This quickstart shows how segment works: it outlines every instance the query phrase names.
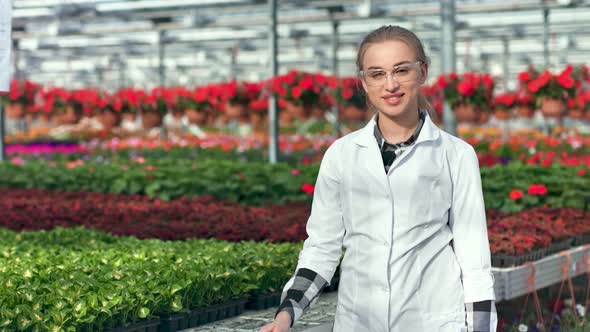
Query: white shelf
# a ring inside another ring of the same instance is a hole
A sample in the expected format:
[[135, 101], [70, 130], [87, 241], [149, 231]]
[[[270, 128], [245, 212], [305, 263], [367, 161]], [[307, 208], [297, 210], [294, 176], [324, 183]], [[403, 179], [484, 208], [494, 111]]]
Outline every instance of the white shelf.
[[[504, 300], [509, 300], [524, 295], [529, 292], [528, 280], [531, 274], [531, 267], [527, 265], [507, 268], [492, 268], [495, 279], [495, 286], [496, 302]], [[539, 289], [561, 282], [562, 278], [561, 266], [567, 262], [567, 257], [557, 253], [534, 262], [535, 269], [534, 288]], [[590, 260], [590, 248], [585, 248], [581, 246], [564, 251], [571, 255], [570, 269], [569, 273], [571, 277], [575, 277], [584, 273], [588, 270], [589, 266], [583, 264], [584, 254], [586, 250], [586, 257]]]

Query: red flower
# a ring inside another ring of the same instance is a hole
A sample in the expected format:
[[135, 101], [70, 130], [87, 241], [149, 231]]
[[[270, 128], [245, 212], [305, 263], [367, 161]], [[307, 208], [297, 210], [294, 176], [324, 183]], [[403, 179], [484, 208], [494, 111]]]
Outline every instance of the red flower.
[[522, 83], [526, 83], [526, 82], [530, 81], [531, 77], [530, 72], [526, 71], [525, 72], [521, 72], [518, 76], [518, 80]]
[[587, 173], [586, 169], [582, 168], [578, 170], [577, 173], [578, 176], [585, 176]]
[[561, 74], [557, 77], [557, 79], [558, 83], [563, 87], [568, 89], [573, 87], [575, 83], [574, 79], [568, 74], [564, 74], [565, 72]]
[[314, 190], [314, 185], [306, 183], [302, 185], [301, 188], [302, 191], [309, 195], [313, 194]]
[[438, 79], [437, 83], [436, 81], [436, 86], [441, 89], [444, 89], [446, 87], [447, 83], [444, 75], [441, 75]]
[[291, 93], [292, 97], [297, 99], [301, 97], [302, 91], [302, 90], [299, 86], [295, 86], [294, 88], [293, 86]]
[[547, 188], [544, 185], [540, 184], [531, 184], [531, 185], [528, 189], [528, 194], [531, 195], [542, 196], [547, 194], [548, 192]]
[[352, 90], [348, 88], [344, 88], [342, 91], [342, 95], [344, 99], [348, 100], [352, 98], [353, 96], [353, 92]]
[[514, 201], [521, 199], [524, 196], [522, 191], [517, 189], [513, 189], [509, 194], [509, 198]]
[[460, 94], [467, 96], [471, 96], [474, 92], [475, 90], [475, 86], [472, 82], [468, 81], [464, 81], [460, 83], [459, 84], [457, 88]]

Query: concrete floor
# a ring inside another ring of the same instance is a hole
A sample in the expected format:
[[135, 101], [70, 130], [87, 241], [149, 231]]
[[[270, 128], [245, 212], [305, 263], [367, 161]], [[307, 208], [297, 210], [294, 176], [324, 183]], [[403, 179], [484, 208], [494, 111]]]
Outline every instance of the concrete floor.
[[[295, 323], [289, 332], [332, 332], [332, 328], [335, 315], [337, 298], [337, 292], [331, 292], [322, 294], [314, 306], [307, 311], [299, 321]], [[259, 328], [271, 322], [277, 308], [276, 307], [265, 310], [255, 311], [245, 311], [242, 315], [228, 319], [189, 329], [182, 331], [186, 332], [257, 332]]]

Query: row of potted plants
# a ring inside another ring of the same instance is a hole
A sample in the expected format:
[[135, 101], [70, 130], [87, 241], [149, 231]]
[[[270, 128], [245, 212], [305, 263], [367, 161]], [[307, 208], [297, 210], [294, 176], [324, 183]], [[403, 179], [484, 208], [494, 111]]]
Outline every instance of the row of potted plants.
[[66, 227], [82, 226], [121, 236], [134, 236], [140, 238], [156, 238], [164, 240], [181, 240], [193, 238], [215, 238], [230, 241], [250, 240], [276, 242], [297, 242], [305, 239], [305, 224], [310, 214], [310, 204], [302, 202], [295, 202], [282, 205], [267, 205], [263, 207], [252, 207], [208, 197], [182, 198], [170, 201], [162, 201], [145, 196], [80, 192], [59, 192], [30, 189], [0, 189], [0, 226], [17, 231], [29, 230], [52, 229], [59, 226]]
[[[172, 153], [185, 149], [187, 154], [195, 149], [206, 150], [217, 149], [227, 152], [246, 153], [251, 150], [255, 150], [259, 153], [267, 153], [268, 140], [263, 137], [254, 136], [238, 137], [223, 135], [219, 135], [191, 141], [168, 141], [141, 139], [117, 139], [101, 141], [95, 139], [87, 142], [70, 142], [66, 141], [42, 142], [33, 142], [17, 144], [7, 144], [6, 153], [10, 155], [37, 155], [74, 154], [78, 152], [85, 152], [104, 155], [109, 154], [122, 150], [129, 153], [139, 153], [148, 154], [150, 150], [166, 151]], [[563, 138], [551, 137], [539, 133], [533, 136], [512, 136], [506, 139], [476, 135], [466, 135], [463, 139], [473, 146], [477, 152], [494, 152], [503, 156], [510, 154], [514, 156], [523, 153], [533, 153], [537, 151], [558, 151], [590, 153], [590, 138], [581, 136], [571, 136]], [[280, 135], [279, 140], [279, 148], [280, 152], [287, 155], [297, 152], [323, 152], [336, 138], [332, 136], [321, 135], [310, 137]], [[175, 156], [182, 156], [182, 154], [175, 154]]]
[[188, 312], [192, 309], [203, 308], [237, 299], [246, 299], [252, 294], [275, 292], [282, 287], [295, 268], [300, 244], [271, 244], [249, 242], [231, 243], [215, 240], [194, 240], [171, 242], [155, 240], [140, 240], [130, 237], [121, 238], [82, 228], [57, 228], [51, 231], [29, 232], [14, 232], [0, 228], [0, 242], [2, 246], [0, 282], [3, 286], [0, 290], [0, 331], [98, 331], [125, 325], [138, 320], [160, 317], [160, 322], [170, 324], [175, 318], [173, 314]]
[[535, 261], [547, 255], [568, 249], [573, 246], [584, 245], [590, 243], [590, 213], [583, 209], [536, 207], [519, 213], [506, 215], [502, 214], [488, 215], [488, 230], [492, 255], [493, 265], [499, 267], [505, 267], [519, 265], [527, 261]]
[[[140, 238], [158, 238], [164, 240], [181, 240], [193, 238], [215, 238], [230, 241], [249, 240], [275, 242], [297, 242], [306, 239], [305, 226], [310, 213], [310, 204], [299, 202], [277, 206], [251, 207], [219, 200], [211, 197], [185, 198], [167, 202], [140, 196], [90, 193], [71, 193], [36, 190], [6, 189], [0, 191], [0, 195], [5, 198], [0, 203], [0, 226], [18, 231], [82, 226], [118, 235], [128, 235]], [[487, 214], [492, 254], [512, 257], [530, 253], [534, 250], [543, 249], [539, 254], [544, 255], [548, 246], [566, 241], [565, 246], [569, 246], [576, 237], [576, 244], [590, 242], [590, 213], [585, 212], [590, 202], [586, 202], [585, 209], [546, 207], [535, 205], [535, 199], [544, 195], [547, 189], [540, 185], [532, 185], [525, 194], [516, 189], [508, 194], [510, 200], [530, 200], [529, 208], [519, 212], [507, 213], [488, 209]]]
[[[237, 119], [241, 118], [246, 110], [265, 112], [268, 108], [268, 97], [272, 91], [280, 97], [280, 105], [292, 119], [305, 119], [336, 104], [352, 106], [352, 111], [344, 110], [347, 119], [366, 120], [365, 112], [359, 111], [366, 106], [360, 83], [356, 77], [339, 78], [316, 73], [294, 71], [259, 82], [223, 82], [191, 89], [183, 87], [157, 87], [150, 91], [140, 89], [126, 88], [111, 94], [95, 88], [73, 91], [57, 88], [42, 87], [31, 82], [12, 81], [10, 92], [5, 101], [21, 104], [9, 117], [20, 118], [27, 112], [43, 114], [67, 111], [67, 104], [75, 105], [86, 114], [107, 112], [112, 117], [118, 113], [134, 113], [140, 111], [145, 114], [163, 114], [169, 111], [201, 110], [210, 113], [221, 112]], [[492, 109], [496, 109], [496, 117], [503, 119], [510, 117], [512, 108], [517, 107], [528, 110], [518, 113], [528, 117], [539, 106], [546, 117], [562, 117], [569, 106], [571, 116], [584, 118], [590, 106], [590, 95], [584, 91], [584, 82], [589, 82], [588, 67], [584, 65], [577, 67], [569, 65], [558, 74], [529, 68], [518, 75], [520, 85], [516, 92], [494, 96], [495, 80], [490, 74], [470, 72], [462, 74], [453, 73], [439, 76], [431, 86], [425, 86], [422, 91], [440, 114], [443, 99], [452, 106], [459, 121], [477, 122], [479, 117], [486, 114]]]
[[[13, 159], [11, 163], [0, 163], [0, 187], [11, 188], [32, 188], [56, 190], [102, 192], [145, 195], [165, 200], [185, 197], [209, 195], [221, 199], [252, 205], [298, 201], [311, 202], [319, 166], [317, 163], [295, 167], [282, 163], [274, 164], [250, 162], [245, 163], [223, 160], [192, 161], [188, 159], [149, 160], [135, 158], [102, 162], [86, 162], [82, 160], [63, 162], [26, 161], [21, 159]], [[590, 192], [590, 174], [584, 165], [565, 167], [558, 164], [548, 165], [528, 165], [518, 162], [513, 162], [506, 165], [480, 168], [487, 208], [510, 212], [518, 211], [531, 205], [525, 200], [519, 201], [511, 200], [507, 195], [514, 189], [525, 191], [533, 184], [546, 185], [546, 194], [534, 198], [538, 205], [582, 207], [582, 194]]]

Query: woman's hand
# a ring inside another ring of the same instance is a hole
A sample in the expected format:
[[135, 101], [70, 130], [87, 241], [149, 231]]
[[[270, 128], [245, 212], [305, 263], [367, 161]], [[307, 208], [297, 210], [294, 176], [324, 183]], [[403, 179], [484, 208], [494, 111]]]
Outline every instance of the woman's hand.
[[285, 311], [281, 311], [276, 317], [273, 322], [262, 327], [258, 332], [289, 332], [291, 323], [291, 316]]

